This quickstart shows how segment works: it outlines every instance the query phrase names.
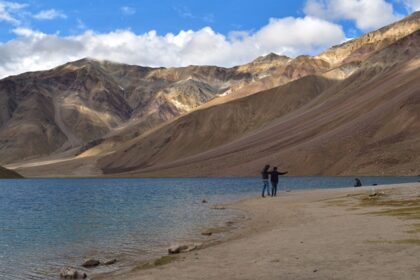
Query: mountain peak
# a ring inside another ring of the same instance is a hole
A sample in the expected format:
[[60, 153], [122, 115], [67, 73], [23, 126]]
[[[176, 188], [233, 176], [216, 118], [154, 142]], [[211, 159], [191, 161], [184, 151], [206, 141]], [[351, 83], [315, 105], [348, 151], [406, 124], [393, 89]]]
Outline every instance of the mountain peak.
[[87, 57], [72, 61], [68, 63], [70, 64], [80, 65], [89, 64], [101, 64], [108, 63], [117, 64], [117, 63], [106, 60], [97, 59], [92, 57]]
[[412, 13], [409, 17], [418, 18], [420, 18], [420, 11], [416, 11]]
[[328, 62], [333, 66], [354, 61], [361, 61], [368, 57], [371, 54], [382, 49], [404, 37], [420, 29], [420, 12], [415, 12], [410, 15], [402, 19], [401, 20], [379, 29], [365, 34], [358, 38], [353, 39], [332, 47], [328, 50], [320, 54], [318, 57]]
[[276, 60], [287, 59], [287, 60], [291, 58], [288, 57], [283, 55], [279, 55], [275, 53], [272, 52], [264, 56], [261, 56], [254, 60], [253, 62], [271, 62]]

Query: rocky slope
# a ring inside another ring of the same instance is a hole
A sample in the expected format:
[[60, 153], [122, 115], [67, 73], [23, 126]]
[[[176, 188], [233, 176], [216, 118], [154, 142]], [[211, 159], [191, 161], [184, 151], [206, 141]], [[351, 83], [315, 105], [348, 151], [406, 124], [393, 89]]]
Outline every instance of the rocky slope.
[[260, 167], [268, 162], [278, 164], [300, 175], [321, 174], [335, 175], [340, 174], [398, 174], [415, 175], [420, 173], [420, 156], [416, 154], [420, 147], [419, 121], [420, 117], [420, 80], [420, 29], [363, 59], [350, 76], [342, 80], [331, 80], [328, 72], [321, 76], [309, 76], [268, 91], [261, 92], [252, 96], [194, 112], [122, 148], [117, 152], [102, 159], [100, 163], [106, 173], [128, 172], [125, 175], [142, 176], [164, 175], [173, 176], [210, 175], [236, 175], [257, 174]]
[[316, 57], [328, 62], [333, 67], [337, 67], [343, 64], [347, 64], [351, 62], [359, 63], [368, 58], [371, 54], [380, 50], [395, 42], [420, 28], [420, 11], [414, 13], [407, 17], [397, 22], [384, 27], [378, 30], [368, 33], [357, 38], [333, 47], [319, 55]]
[[283, 84], [306, 75], [325, 71], [328, 67], [322, 61], [311, 58], [292, 60], [288, 58], [270, 54], [249, 64], [231, 68], [224, 68], [212, 66], [192, 66], [180, 68], [149, 68], [88, 59], [72, 62], [48, 71], [34, 72], [6, 78], [0, 81], [0, 150], [2, 154], [1, 163], [8, 163], [61, 153], [71, 149], [77, 155], [99, 144], [115, 146], [138, 136], [162, 124], [220, 97], [222, 103], [225, 98], [233, 99], [255, 93], [260, 90]]
[[[420, 13], [415, 13], [403, 20], [330, 49], [316, 57], [302, 56], [293, 59], [272, 54], [259, 58], [248, 64], [231, 68], [208, 66], [192, 66], [180, 68], [148, 68], [87, 59], [70, 63], [48, 71], [23, 74], [0, 81], [0, 150], [3, 156], [1, 162], [16, 162], [12, 166], [24, 174], [44, 175], [54, 169], [56, 173], [74, 175], [74, 170], [92, 171], [96, 176], [101, 169], [106, 175], [141, 176], [254, 175], [265, 162], [277, 163], [292, 170], [294, 174], [419, 174], [420, 160], [413, 151], [418, 151], [418, 98]], [[40, 164], [39, 157], [46, 155], [44, 163]]]

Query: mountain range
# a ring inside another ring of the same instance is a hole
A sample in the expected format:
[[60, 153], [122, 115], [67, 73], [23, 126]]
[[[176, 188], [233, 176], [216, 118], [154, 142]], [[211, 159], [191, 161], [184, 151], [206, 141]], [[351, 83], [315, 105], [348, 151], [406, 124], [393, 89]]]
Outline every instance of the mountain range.
[[177, 68], [153, 68], [87, 59], [71, 62], [47, 71], [25, 73], [0, 80], [0, 164], [27, 176], [235, 176], [256, 175], [265, 163], [276, 165], [294, 175], [420, 175], [420, 20], [420, 13], [416, 12], [400, 21], [334, 47], [316, 56], [300, 56], [292, 58], [271, 53], [246, 64], [231, 68], [211, 66], [192, 66]]

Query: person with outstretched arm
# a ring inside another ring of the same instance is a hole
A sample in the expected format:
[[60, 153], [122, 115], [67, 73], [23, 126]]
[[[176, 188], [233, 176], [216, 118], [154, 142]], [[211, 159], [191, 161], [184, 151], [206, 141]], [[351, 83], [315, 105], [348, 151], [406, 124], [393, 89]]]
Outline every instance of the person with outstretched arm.
[[267, 195], [270, 196], [269, 187], [269, 171], [270, 165], [266, 165], [262, 171], [261, 173], [263, 182], [262, 197], [265, 197], [264, 192], [265, 194], [265, 190], [267, 190]]
[[277, 187], [279, 179], [279, 176], [284, 175], [288, 173], [287, 171], [285, 172], [278, 172], [277, 167], [275, 167], [274, 166], [273, 171], [269, 172], [270, 173], [270, 177], [272, 186], [271, 196], [273, 197], [276, 196], [277, 192]]
[[362, 184], [360, 179], [359, 178], [355, 178], [355, 182], [354, 187], [362, 187]]

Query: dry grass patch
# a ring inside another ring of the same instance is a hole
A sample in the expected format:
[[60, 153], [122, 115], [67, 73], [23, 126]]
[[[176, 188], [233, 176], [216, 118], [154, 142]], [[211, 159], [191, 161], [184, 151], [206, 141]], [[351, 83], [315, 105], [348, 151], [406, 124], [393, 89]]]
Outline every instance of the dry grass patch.
[[[406, 220], [420, 220], [420, 196], [418, 195], [404, 197], [398, 190], [394, 190], [370, 190], [364, 193], [348, 194], [347, 196], [324, 200], [325, 207], [347, 207], [346, 210], [353, 211], [368, 208], [379, 208], [372, 211], [369, 209], [369, 212], [364, 212], [359, 214], [366, 215], [376, 215], [397, 217]], [[420, 224], [415, 224], [406, 232], [410, 234], [415, 234], [420, 233]], [[398, 243], [405, 243], [416, 244], [416, 239], [406, 239]], [[381, 243], [385, 241], [377, 241]]]
[[366, 241], [366, 243], [375, 244], [401, 244], [416, 245], [420, 246], [420, 239], [405, 239], [401, 240], [395, 240], [391, 241], [385, 240], [370, 240]]
[[415, 245], [420, 246], [420, 239], [407, 239], [403, 240], [400, 240], [394, 241], [394, 243], [403, 244]]

